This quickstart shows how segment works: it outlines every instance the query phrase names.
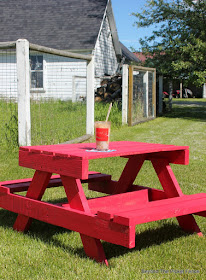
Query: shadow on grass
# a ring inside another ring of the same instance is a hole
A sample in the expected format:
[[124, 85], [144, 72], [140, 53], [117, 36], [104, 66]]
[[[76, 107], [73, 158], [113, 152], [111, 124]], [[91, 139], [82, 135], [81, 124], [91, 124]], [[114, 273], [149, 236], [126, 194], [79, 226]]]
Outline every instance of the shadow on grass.
[[[190, 234], [183, 231], [178, 225], [172, 224], [163, 224], [158, 228], [152, 229], [148, 229], [136, 235], [136, 244], [135, 248], [131, 249], [126, 248], [121, 246], [109, 243], [103, 241], [103, 244], [105, 251], [106, 256], [108, 260], [114, 257], [118, 257], [133, 251], [140, 251], [151, 246], [169, 242], [175, 239], [190, 235]], [[81, 243], [77, 249], [64, 243], [54, 237], [54, 235], [68, 233], [68, 239], [71, 231], [66, 229], [48, 224], [40, 221], [34, 220], [27, 235], [32, 239], [33, 238], [38, 239], [49, 245], [52, 244], [52, 246], [66, 250], [71, 254], [76, 254], [83, 258], [87, 258]], [[0, 226], [7, 228], [12, 228], [16, 218], [17, 214], [1, 209], [0, 214]]]
[[164, 117], [173, 118], [182, 118], [195, 121], [206, 121], [206, 107], [204, 106], [198, 106], [194, 104], [190, 104], [188, 105], [180, 105], [182, 106], [177, 105], [173, 105], [172, 112], [168, 112], [164, 114]]

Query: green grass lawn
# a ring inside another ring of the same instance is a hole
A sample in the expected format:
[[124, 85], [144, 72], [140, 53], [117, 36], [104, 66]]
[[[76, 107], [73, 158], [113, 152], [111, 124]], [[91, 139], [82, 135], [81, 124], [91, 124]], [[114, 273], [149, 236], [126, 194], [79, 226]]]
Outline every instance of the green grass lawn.
[[[205, 237], [201, 238], [194, 234], [185, 233], [179, 228], [176, 219], [171, 219], [139, 225], [136, 229], [136, 248], [130, 249], [103, 242], [104, 247], [110, 266], [101, 265], [86, 257], [78, 233], [67, 230], [38, 221], [34, 221], [28, 233], [24, 234], [13, 231], [12, 226], [16, 218], [16, 214], [0, 209], [0, 279], [40, 279], [44, 280], [49, 279], [124, 279], [204, 279], [206, 264], [205, 256], [206, 250]], [[193, 106], [185, 107], [181, 105], [173, 105], [173, 112], [149, 122], [139, 124], [133, 127], [121, 127], [113, 122], [118, 122], [121, 118], [118, 111], [111, 116], [112, 123], [111, 140], [116, 141], [126, 140], [190, 146], [190, 162], [188, 166], [172, 165], [173, 170], [184, 193], [188, 194], [206, 192], [206, 106]], [[18, 166], [18, 149], [9, 149], [5, 147], [0, 147], [0, 175], [1, 181], [6, 180], [33, 176], [33, 171]], [[123, 158], [92, 160], [89, 169], [111, 174], [113, 179], [118, 179], [126, 162]], [[160, 188], [160, 184], [150, 163], [146, 162], [136, 180], [136, 184]], [[48, 189], [42, 199], [50, 202], [58, 202], [65, 198], [63, 187]], [[196, 220], [204, 235], [206, 235], [206, 218], [196, 216]], [[104, 119], [108, 104], [105, 110], [100, 108], [96, 114], [96, 120]], [[87, 197], [92, 197], [97, 195], [87, 190], [86, 183], [84, 186]]]

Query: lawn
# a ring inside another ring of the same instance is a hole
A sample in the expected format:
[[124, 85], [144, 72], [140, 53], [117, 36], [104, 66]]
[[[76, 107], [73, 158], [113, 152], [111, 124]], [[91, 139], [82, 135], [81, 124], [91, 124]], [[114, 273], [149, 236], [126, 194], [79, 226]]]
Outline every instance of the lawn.
[[[25, 234], [13, 231], [12, 226], [15, 220], [16, 214], [0, 209], [0, 234], [1, 238], [0, 245], [0, 279], [43, 279], [163, 279], [203, 279], [206, 272], [205, 249], [205, 237], [201, 238], [196, 235], [183, 232], [179, 227], [175, 219], [166, 220], [140, 225], [136, 228], [136, 248], [130, 249], [104, 242], [103, 244], [110, 266], [106, 267], [86, 257], [78, 233], [73, 232], [37, 221], [33, 222], [29, 232]], [[181, 105], [174, 105], [173, 112], [149, 122], [130, 127], [116, 125], [120, 117], [117, 112], [111, 117], [112, 123], [111, 141], [127, 140], [190, 146], [190, 162], [188, 166], [172, 165], [173, 170], [184, 193], [188, 194], [206, 192], [206, 106], [193, 106], [185, 107]], [[25, 168], [18, 167], [18, 148], [10, 149], [5, 147], [0, 149], [0, 175], [1, 181], [6, 180], [33, 176], [33, 171]], [[112, 158], [91, 161], [90, 170], [97, 170], [101, 172], [112, 174], [112, 179], [118, 179], [126, 160], [122, 158]], [[141, 185], [160, 188], [159, 182], [150, 164], [145, 163], [135, 182]], [[61, 201], [65, 196], [63, 188], [47, 190], [42, 200], [53, 202]], [[206, 218], [196, 216], [196, 220], [204, 235], [206, 235]], [[97, 117], [104, 119], [105, 115], [104, 111], [99, 108]], [[83, 186], [88, 197], [97, 195], [87, 190], [87, 185]]]

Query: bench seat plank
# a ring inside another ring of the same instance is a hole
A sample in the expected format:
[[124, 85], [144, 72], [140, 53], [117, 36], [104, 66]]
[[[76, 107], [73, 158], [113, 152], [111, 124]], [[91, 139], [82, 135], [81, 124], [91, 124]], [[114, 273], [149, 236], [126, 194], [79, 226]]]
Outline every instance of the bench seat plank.
[[165, 199], [158, 201], [149, 202], [142, 207], [141, 206], [134, 210], [128, 212], [124, 211], [118, 213], [114, 213], [114, 217], [113, 221], [120, 224], [125, 225], [135, 225], [164, 219], [181, 216], [185, 215], [198, 213], [206, 210], [206, 193], [199, 193], [201, 194], [185, 195], [180, 197]]

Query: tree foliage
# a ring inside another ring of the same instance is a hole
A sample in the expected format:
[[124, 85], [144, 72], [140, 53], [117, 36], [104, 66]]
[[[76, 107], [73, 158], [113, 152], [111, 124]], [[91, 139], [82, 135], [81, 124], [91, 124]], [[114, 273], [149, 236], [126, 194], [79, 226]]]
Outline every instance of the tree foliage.
[[153, 35], [140, 40], [144, 53], [152, 55], [152, 58], [148, 58], [146, 61], [147, 66], [156, 67], [159, 73], [170, 78], [184, 79], [186, 83], [192, 83], [199, 86], [206, 82], [206, 0], [147, 0], [147, 4], [142, 12], [132, 14], [137, 18], [136, 23], [138, 27], [148, 27], [152, 25], [156, 27], [152, 34]]

